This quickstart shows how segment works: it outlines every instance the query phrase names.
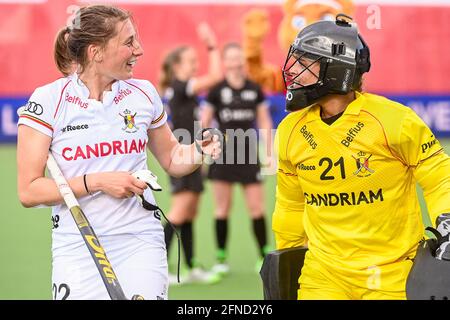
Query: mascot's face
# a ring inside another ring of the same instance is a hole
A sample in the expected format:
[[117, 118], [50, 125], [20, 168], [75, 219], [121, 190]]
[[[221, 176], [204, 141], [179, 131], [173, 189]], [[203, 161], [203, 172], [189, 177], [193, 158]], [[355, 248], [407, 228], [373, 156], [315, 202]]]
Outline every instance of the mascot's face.
[[269, 30], [270, 29], [270, 25], [267, 11], [262, 9], [251, 9], [244, 17], [242, 23], [243, 31], [245, 37], [256, 38], [254, 39], [262, 40]]
[[259, 57], [261, 54], [262, 46], [262, 42], [264, 38], [270, 29], [270, 24], [267, 10], [259, 9], [253, 9], [246, 13], [242, 20], [243, 42], [243, 47], [246, 58], [250, 58]]
[[279, 28], [278, 35], [280, 46], [286, 53], [288, 51], [290, 46], [301, 29], [312, 23], [323, 20], [328, 20], [335, 21], [335, 16], [339, 13], [344, 13], [348, 15], [353, 15], [354, 6], [351, 0], [286, 0], [284, 4], [284, 16]]

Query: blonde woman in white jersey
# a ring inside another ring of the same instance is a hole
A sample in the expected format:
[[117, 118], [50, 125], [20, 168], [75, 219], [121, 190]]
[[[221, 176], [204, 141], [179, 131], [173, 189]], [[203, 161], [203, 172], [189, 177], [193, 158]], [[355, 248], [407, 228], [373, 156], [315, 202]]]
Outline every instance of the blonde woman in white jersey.
[[[35, 90], [19, 120], [17, 153], [19, 198], [24, 207], [53, 206], [52, 277], [54, 299], [110, 299], [97, 269], [53, 180], [44, 176], [47, 154], [50, 149], [104, 247], [126, 295], [130, 297], [137, 292], [146, 299], [167, 299], [168, 275], [163, 229], [159, 219], [141, 206], [134, 195], [144, 195], [147, 201], [155, 203], [152, 193], [146, 184], [131, 175], [135, 171], [147, 168], [146, 147], [150, 150], [163, 168], [172, 176], [181, 176], [191, 173], [200, 166], [202, 155], [197, 148], [216, 159], [221, 147], [210, 138], [198, 145], [179, 145], [166, 123], [166, 116], [159, 96], [151, 83], [144, 80], [132, 79], [134, 64], [143, 54], [130, 14], [118, 8], [98, 5], [80, 8], [74, 20], [77, 24], [59, 31], [55, 45], [55, 58], [58, 68], [66, 76]], [[175, 159], [174, 154], [186, 160]]]

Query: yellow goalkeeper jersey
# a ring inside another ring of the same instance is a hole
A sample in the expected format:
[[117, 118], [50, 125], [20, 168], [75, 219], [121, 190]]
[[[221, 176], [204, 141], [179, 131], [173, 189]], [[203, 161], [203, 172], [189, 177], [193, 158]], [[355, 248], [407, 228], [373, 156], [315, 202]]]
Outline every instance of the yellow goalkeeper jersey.
[[416, 192], [416, 181], [422, 186], [432, 222], [441, 213], [450, 212], [450, 159], [444, 152], [439, 142], [427, 126], [410, 108], [376, 95], [356, 92], [356, 98], [346, 109], [342, 116], [329, 126], [321, 120], [319, 106], [315, 105], [288, 115], [278, 127], [276, 138], [279, 159], [278, 164], [276, 202], [272, 225], [274, 230], [278, 249], [303, 245], [307, 239], [311, 255], [330, 267], [345, 269], [361, 270], [376, 265], [380, 266], [413, 256], [419, 242], [424, 235], [420, 206]]

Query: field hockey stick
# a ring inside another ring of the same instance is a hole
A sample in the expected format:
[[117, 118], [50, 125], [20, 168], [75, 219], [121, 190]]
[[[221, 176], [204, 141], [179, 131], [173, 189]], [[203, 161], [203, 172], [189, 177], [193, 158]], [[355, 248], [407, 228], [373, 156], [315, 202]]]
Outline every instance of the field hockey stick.
[[[48, 170], [57, 184], [58, 189], [71, 213], [73, 218], [96, 265], [108, 293], [112, 300], [127, 300], [115, 273], [103, 247], [102, 247], [98, 238], [82, 210], [71, 189], [50, 151], [49, 153], [47, 163]], [[143, 297], [139, 295], [134, 295], [132, 300], [143, 300]]]

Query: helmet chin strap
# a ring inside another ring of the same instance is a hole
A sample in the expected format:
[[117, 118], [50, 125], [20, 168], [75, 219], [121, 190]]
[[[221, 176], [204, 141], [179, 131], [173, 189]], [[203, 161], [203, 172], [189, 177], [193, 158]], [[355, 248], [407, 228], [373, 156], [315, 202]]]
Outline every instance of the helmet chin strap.
[[[316, 102], [321, 98], [325, 96], [329, 93], [330, 88], [327, 82], [321, 85], [316, 84], [308, 88], [303, 88], [292, 90], [288, 90], [286, 97], [286, 110], [291, 112], [300, 110], [305, 108], [311, 105]], [[289, 99], [288, 98], [290, 94], [293, 98]]]

